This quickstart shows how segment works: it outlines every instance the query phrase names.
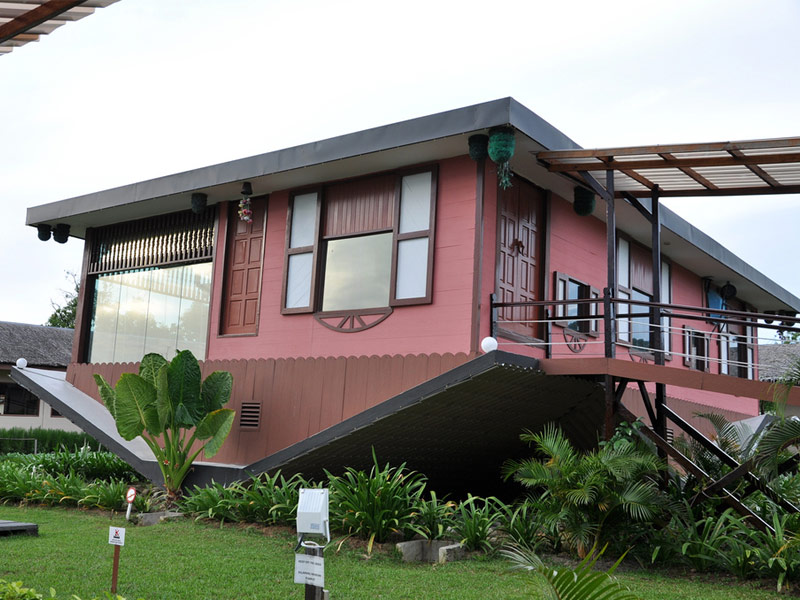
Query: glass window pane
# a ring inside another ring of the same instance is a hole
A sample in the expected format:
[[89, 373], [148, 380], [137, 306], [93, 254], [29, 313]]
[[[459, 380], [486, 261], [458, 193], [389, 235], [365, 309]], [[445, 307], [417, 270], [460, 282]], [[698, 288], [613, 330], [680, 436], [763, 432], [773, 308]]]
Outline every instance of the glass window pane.
[[182, 267], [182, 287], [179, 312], [176, 348], [180, 350], [190, 350], [197, 358], [201, 359], [205, 356], [208, 325], [208, 319], [211, 291], [212, 263], [201, 263]]
[[392, 248], [392, 233], [374, 235], [328, 241], [327, 247], [322, 311], [329, 311], [384, 307], [388, 306]]
[[296, 248], [314, 245], [314, 237], [316, 225], [317, 203], [317, 193], [309, 193], [300, 195], [294, 197], [293, 202], [292, 218], [290, 238], [290, 248]]
[[204, 358], [208, 327], [208, 312], [210, 302], [212, 263], [206, 262], [192, 265], [123, 273], [98, 277], [95, 292], [95, 301], [89, 355], [90, 362], [138, 362], [146, 353], [157, 352], [169, 360], [180, 350], [189, 349], [199, 358]]
[[[645, 315], [631, 318], [632, 340], [632, 345], [646, 348], [650, 348], [650, 337], [649, 316]], [[649, 302], [651, 297], [638, 291], [634, 290], [631, 299], [640, 301]], [[645, 313], [649, 311], [649, 307], [632, 303], [631, 308], [631, 312], [638, 313]]]
[[625, 287], [630, 287], [629, 268], [629, 242], [624, 239], [620, 239], [618, 245], [618, 253], [617, 276], [619, 285]]
[[182, 285], [181, 277], [184, 267], [155, 270], [151, 272], [151, 280], [150, 299], [148, 308], [145, 345], [143, 354], [155, 352], [169, 359], [176, 354], [176, 341], [180, 304], [180, 297]]
[[121, 288], [120, 281], [121, 275], [108, 275], [98, 277], [95, 284], [94, 311], [91, 328], [88, 360], [93, 363], [114, 362], [114, 349], [119, 308], [119, 299]]
[[427, 230], [430, 226], [431, 180], [432, 176], [431, 171], [402, 177], [399, 233], [403, 233]]
[[313, 261], [313, 253], [310, 252], [306, 253], [289, 255], [288, 267], [286, 299], [286, 308], [302, 308], [310, 306], [310, 300], [311, 280]]
[[[629, 320], [626, 316], [622, 318], [618, 319], [618, 336], [621, 341], [630, 342], [630, 329]], [[627, 313], [632, 312], [630, 303], [620, 303], [617, 310], [621, 313]], [[620, 300], [628, 300], [631, 296], [626, 292], [621, 291], [617, 294]]]
[[139, 360], [144, 356], [144, 351], [151, 278], [152, 271], [140, 271], [121, 274], [120, 281], [121, 286], [115, 348], [114, 353], [114, 362], [134, 362]]
[[[576, 320], [579, 316], [579, 306], [576, 304], [566, 305], [566, 316], [569, 320], [567, 324], [567, 327], [574, 330], [579, 331], [581, 327], [581, 321]], [[566, 300], [580, 299], [580, 284], [570, 279], [567, 283], [567, 295]]]
[[398, 241], [396, 299], [416, 298], [425, 297], [427, 292], [428, 243], [429, 241], [427, 237]]

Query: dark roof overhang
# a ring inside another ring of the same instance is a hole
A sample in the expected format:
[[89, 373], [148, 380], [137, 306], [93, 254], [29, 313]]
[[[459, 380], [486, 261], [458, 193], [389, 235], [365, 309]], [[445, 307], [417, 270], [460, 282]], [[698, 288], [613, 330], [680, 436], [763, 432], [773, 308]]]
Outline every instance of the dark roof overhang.
[[[500, 351], [483, 355], [245, 468], [245, 472], [256, 473], [281, 469], [284, 474], [298, 473], [321, 480], [325, 469], [337, 475], [347, 467], [369, 470], [373, 464], [373, 449], [380, 466], [406, 464], [408, 468], [426, 474], [433, 490], [458, 494], [496, 494], [502, 485], [501, 468], [506, 459], [528, 456], [533, 452], [519, 438], [523, 430], [538, 430], [547, 423], [557, 422], [577, 447], [590, 448], [597, 443], [604, 410], [603, 389], [590, 377], [549, 377], [540, 370], [536, 359]], [[204, 473], [197, 472], [199, 479], [204, 480]]]

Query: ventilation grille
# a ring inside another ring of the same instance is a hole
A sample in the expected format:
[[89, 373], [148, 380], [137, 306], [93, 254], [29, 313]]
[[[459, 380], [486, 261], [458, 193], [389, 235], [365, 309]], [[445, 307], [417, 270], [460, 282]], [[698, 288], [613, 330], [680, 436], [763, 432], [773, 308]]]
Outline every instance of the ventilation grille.
[[209, 260], [213, 254], [215, 211], [210, 208], [199, 214], [187, 211], [122, 223], [96, 229], [93, 236], [89, 267], [89, 274], [99, 274], [161, 266], [170, 264]]
[[666, 441], [671, 445], [675, 444], [674, 443], [674, 430], [671, 428], [667, 428], [666, 431]]
[[240, 413], [239, 426], [242, 428], [258, 428], [260, 425], [261, 407], [261, 403], [243, 403], [241, 406]]

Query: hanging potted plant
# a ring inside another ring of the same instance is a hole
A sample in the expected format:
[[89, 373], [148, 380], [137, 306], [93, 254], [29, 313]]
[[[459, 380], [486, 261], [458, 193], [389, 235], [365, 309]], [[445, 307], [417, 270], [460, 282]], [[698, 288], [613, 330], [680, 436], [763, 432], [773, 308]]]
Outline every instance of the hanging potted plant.
[[509, 162], [514, 155], [515, 145], [514, 129], [509, 126], [502, 126], [490, 129], [489, 133], [488, 154], [491, 159], [498, 167], [498, 182], [500, 187], [504, 189], [511, 187], [511, 172]]

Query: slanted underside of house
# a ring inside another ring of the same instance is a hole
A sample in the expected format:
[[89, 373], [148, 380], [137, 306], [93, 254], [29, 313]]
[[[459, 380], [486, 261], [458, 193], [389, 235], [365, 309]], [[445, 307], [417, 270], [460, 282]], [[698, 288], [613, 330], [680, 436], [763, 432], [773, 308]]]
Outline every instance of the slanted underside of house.
[[[63, 381], [30, 370], [14, 370], [14, 378], [154, 478], [158, 472], [143, 450], [120, 439], [100, 402], [91, 374], [100, 373], [113, 383], [148, 352], [170, 355], [187, 348], [202, 360], [204, 373], [222, 369], [233, 372], [236, 425], [217, 458], [194, 469], [194, 481], [225, 481], [276, 468], [316, 476], [348, 466], [369, 467], [374, 449], [380, 462], [407, 463], [445, 490], [489, 492], [499, 486], [502, 461], [528, 453], [518, 435], [556, 421], [581, 447], [591, 447], [631, 410], [665, 440], [687, 428], [709, 433], [709, 425], [695, 413], [714, 412], [735, 420], [756, 415], [771, 391], [758, 381], [757, 328], [793, 328], [800, 300], [659, 204], [663, 196], [798, 192], [798, 140], [789, 140], [586, 151], [510, 98], [29, 209], [28, 220], [45, 240], [53, 230], [86, 240], [73, 357]], [[508, 164], [511, 187], [500, 186], [504, 167], [491, 159], [493, 139], [511, 133], [516, 145]], [[500, 343], [497, 351], [480, 345], [490, 335]]]

